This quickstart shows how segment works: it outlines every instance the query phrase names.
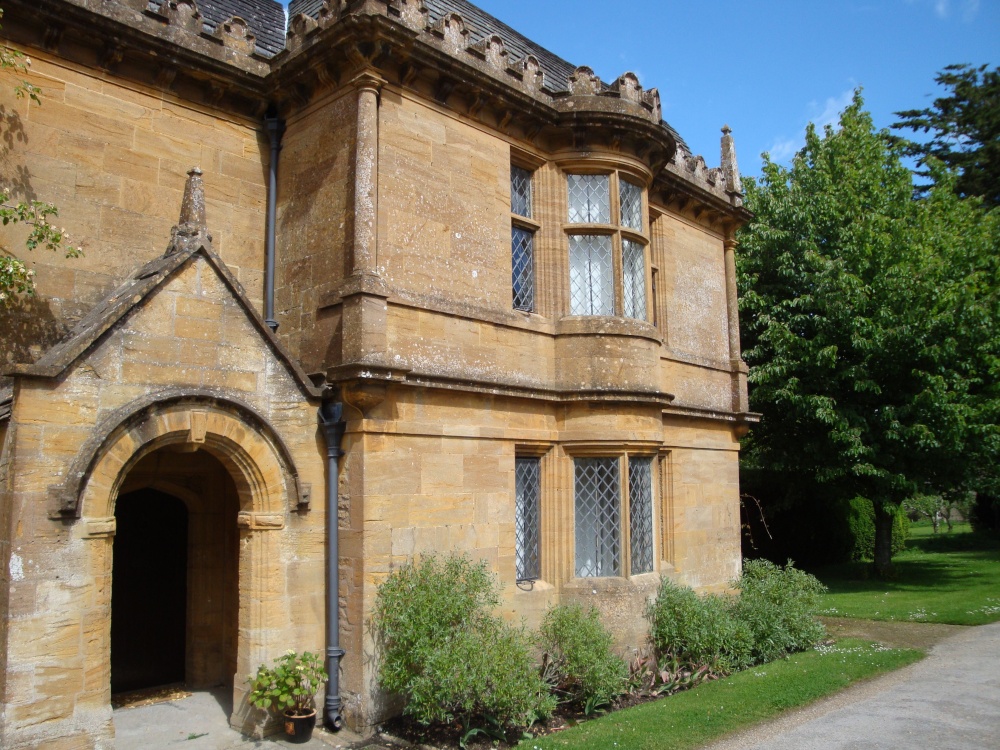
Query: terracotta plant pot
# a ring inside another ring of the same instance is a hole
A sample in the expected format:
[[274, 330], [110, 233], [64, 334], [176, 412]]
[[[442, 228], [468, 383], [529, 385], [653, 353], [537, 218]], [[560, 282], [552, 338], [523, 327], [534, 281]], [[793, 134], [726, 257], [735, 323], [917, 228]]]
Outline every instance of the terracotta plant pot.
[[312, 710], [311, 712], [305, 715], [294, 715], [289, 711], [284, 712], [284, 729], [290, 743], [303, 743], [308, 742], [312, 735], [316, 721], [316, 711]]

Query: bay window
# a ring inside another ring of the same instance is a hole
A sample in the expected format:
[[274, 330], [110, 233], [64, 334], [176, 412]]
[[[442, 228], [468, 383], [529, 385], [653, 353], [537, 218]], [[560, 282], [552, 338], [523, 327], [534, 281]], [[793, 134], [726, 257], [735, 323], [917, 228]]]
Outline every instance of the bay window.
[[570, 287], [570, 315], [620, 316], [642, 320], [647, 320], [647, 252], [648, 240], [644, 232], [645, 228], [642, 187], [616, 172], [612, 174], [567, 174]]

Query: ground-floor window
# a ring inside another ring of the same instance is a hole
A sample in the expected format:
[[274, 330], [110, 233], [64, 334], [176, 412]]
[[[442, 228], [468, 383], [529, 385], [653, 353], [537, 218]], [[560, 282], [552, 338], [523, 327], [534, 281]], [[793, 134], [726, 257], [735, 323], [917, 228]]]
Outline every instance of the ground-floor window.
[[516, 575], [518, 581], [537, 580], [540, 576], [539, 540], [540, 536], [540, 492], [541, 484], [540, 457], [517, 457], [515, 461], [515, 541]]
[[628, 575], [653, 571], [652, 469], [652, 458], [639, 456], [583, 458], [575, 458], [575, 569], [577, 577], [603, 577]]

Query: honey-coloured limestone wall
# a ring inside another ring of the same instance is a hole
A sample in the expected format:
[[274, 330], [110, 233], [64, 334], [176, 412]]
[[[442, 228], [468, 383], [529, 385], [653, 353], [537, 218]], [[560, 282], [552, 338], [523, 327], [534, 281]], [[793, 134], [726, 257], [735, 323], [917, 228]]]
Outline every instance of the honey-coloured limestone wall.
[[[352, 619], [367, 621], [373, 609], [379, 584], [394, 570], [426, 555], [458, 552], [487, 562], [502, 586], [502, 613], [512, 621], [537, 627], [549, 606], [572, 600], [597, 607], [623, 653], [644, 643], [648, 626], [644, 616], [647, 601], [654, 596], [662, 575], [703, 590], [724, 590], [738, 574], [740, 564], [738, 468], [738, 444], [728, 426], [662, 416], [659, 407], [642, 404], [572, 404], [398, 385], [385, 388], [383, 399], [349, 415], [344, 491], [349, 500], [349, 531], [341, 530], [341, 540], [350, 539], [351, 595]], [[575, 458], [620, 456], [651, 457], [653, 469], [654, 572], [610, 578], [577, 578], [575, 571]], [[541, 579], [529, 585], [515, 583], [515, 458], [524, 455], [541, 457]], [[362, 709], [361, 723], [377, 722], [396, 707], [377, 687], [375, 647], [368, 630], [364, 634], [365, 695], [353, 704]]]
[[[227, 524], [239, 525], [239, 637], [232, 723], [245, 731], [259, 731], [265, 716], [245, 703], [246, 675], [289, 648], [317, 651], [323, 649], [325, 529], [322, 497], [325, 469], [317, 427], [317, 406], [278, 351], [264, 339], [242, 300], [235, 296], [208, 257], [197, 251], [56, 379], [18, 377], [3, 451], [1, 548], [4, 632], [0, 648], [5, 664], [0, 727], [3, 748], [54, 747], [113, 748], [109, 674], [109, 639], [115, 497], [126, 479], [143, 485], [142, 474], [132, 474], [143, 459], [169, 447], [210, 453], [228, 471], [239, 498], [239, 516], [225, 519]], [[68, 466], [90, 451], [94, 455], [80, 491], [79, 518], [53, 513], [52, 487], [66, 487]], [[169, 472], [169, 461], [157, 481], [184, 484], [184, 472]], [[316, 488], [317, 501], [306, 509], [300, 506], [302, 488]]]
[[259, 123], [186, 102], [176, 96], [70, 63], [39, 50], [27, 49], [32, 64], [22, 77], [41, 89], [41, 105], [15, 96], [11, 77], [0, 86], [4, 133], [12, 138], [3, 148], [0, 173], [13, 201], [35, 199], [56, 204], [60, 214], [52, 222], [68, 231], [71, 243], [83, 249], [84, 257], [69, 259], [43, 249], [25, 250], [23, 226], [0, 227], [2, 243], [36, 271], [37, 297], [23, 297], [4, 312], [8, 322], [0, 333], [0, 360], [7, 364], [31, 361], [61, 337], [76, 320], [143, 260], [163, 252], [180, 203], [187, 171], [196, 164], [203, 170], [214, 248], [240, 280], [254, 304], [260, 307], [263, 291], [264, 241], [268, 145]]

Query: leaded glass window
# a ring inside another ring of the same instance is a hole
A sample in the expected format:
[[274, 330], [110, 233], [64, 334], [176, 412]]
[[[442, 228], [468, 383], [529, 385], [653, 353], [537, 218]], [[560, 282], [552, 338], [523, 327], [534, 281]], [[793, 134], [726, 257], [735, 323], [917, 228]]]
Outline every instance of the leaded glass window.
[[609, 175], [568, 175], [569, 219], [570, 223], [610, 223], [610, 180]]
[[639, 319], [646, 319], [646, 290], [645, 255], [644, 248], [641, 244], [628, 240], [623, 240], [622, 270], [623, 276], [623, 314], [627, 317]]
[[620, 213], [622, 226], [641, 232], [643, 228], [642, 211], [642, 188], [625, 180], [620, 181]]
[[614, 289], [612, 255], [612, 238], [605, 235], [570, 235], [570, 277], [571, 315], [614, 315]]
[[512, 215], [511, 238], [512, 288], [513, 308], [531, 313], [535, 310], [534, 279], [534, 228], [524, 225], [530, 222], [517, 223], [517, 216], [530, 219], [532, 215], [532, 174], [528, 170], [515, 166], [511, 166], [511, 209]]
[[511, 170], [511, 213], [528, 218], [532, 218], [532, 176], [529, 171], [512, 165]]
[[531, 312], [534, 308], [534, 232], [518, 226], [512, 226], [511, 234], [512, 278], [513, 306], [516, 309]]
[[516, 532], [515, 541], [516, 575], [518, 581], [539, 579], [540, 575], [539, 541], [540, 537], [540, 459], [536, 457], [515, 458], [515, 518]]
[[583, 577], [621, 576], [622, 572], [619, 461], [615, 458], [585, 458], [575, 460], [575, 544], [576, 576]]
[[629, 507], [630, 529], [630, 573], [635, 574], [653, 571], [653, 532], [652, 509], [652, 458], [629, 457]]

